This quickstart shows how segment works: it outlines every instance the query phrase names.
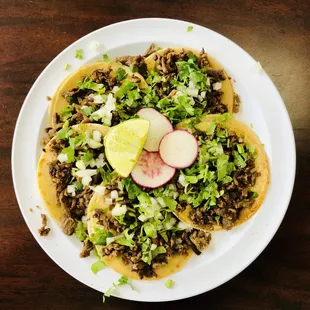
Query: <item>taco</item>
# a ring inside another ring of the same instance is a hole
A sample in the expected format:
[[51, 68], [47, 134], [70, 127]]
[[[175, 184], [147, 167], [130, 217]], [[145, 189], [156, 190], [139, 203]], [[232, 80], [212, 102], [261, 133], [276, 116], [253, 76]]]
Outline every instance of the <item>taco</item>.
[[45, 204], [50, 214], [61, 226], [65, 234], [70, 235], [75, 232], [77, 221], [81, 220], [86, 213], [86, 209], [94, 192], [102, 190], [101, 184], [104, 177], [113, 171], [105, 159], [104, 153], [103, 138], [110, 128], [96, 124], [83, 124], [70, 127], [66, 124], [63, 128], [57, 132], [56, 136], [46, 145], [39, 160], [37, 168], [37, 180], [40, 193]]
[[98, 62], [91, 64], [85, 65], [67, 77], [59, 86], [51, 101], [49, 114], [50, 118], [50, 123], [54, 133], [57, 129], [61, 128], [64, 122], [68, 121], [70, 126], [81, 123], [94, 123], [103, 124], [107, 126], [115, 125], [122, 121], [130, 118], [137, 111], [141, 97], [140, 91], [148, 86], [143, 77], [138, 73], [134, 73], [127, 67], [117, 63], [109, 62]]
[[[199, 153], [198, 158], [192, 166], [181, 171], [178, 181], [179, 194], [177, 207], [175, 213], [178, 218], [188, 225], [205, 231], [228, 230], [247, 221], [256, 213], [264, 200], [269, 182], [269, 169], [268, 162], [263, 145], [255, 133], [246, 125], [235, 119], [231, 119], [226, 115], [210, 115], [204, 117], [201, 122], [195, 126], [194, 132], [199, 142]], [[184, 122], [177, 127], [182, 128], [186, 127]]]
[[[212, 114], [222, 114], [228, 112], [230, 113], [237, 112], [234, 108], [234, 103], [235, 99], [234, 92], [231, 82], [227, 74], [221, 65], [214, 59], [205, 53], [204, 48], [200, 53], [195, 50], [187, 48], [175, 47], [177, 48], [165, 48], [154, 53], [147, 57], [145, 61], [149, 72], [147, 80], [148, 84], [153, 86], [158, 96], [163, 100], [162, 105], [167, 107], [167, 113], [173, 106], [178, 105], [178, 110], [184, 109], [189, 116], [200, 115], [205, 113]], [[183, 121], [188, 116], [183, 113]], [[182, 121], [182, 117], [178, 117], [178, 121]]]
[[182, 269], [193, 253], [199, 254], [209, 245], [211, 234], [190, 228], [178, 220], [172, 213], [173, 206], [168, 206], [150, 192], [146, 192], [134, 183], [130, 177], [120, 180], [116, 177], [105, 189], [103, 194], [96, 193], [92, 198], [87, 211], [87, 223], [89, 239], [94, 245], [98, 254], [110, 268], [128, 278], [150, 280], [163, 278]]

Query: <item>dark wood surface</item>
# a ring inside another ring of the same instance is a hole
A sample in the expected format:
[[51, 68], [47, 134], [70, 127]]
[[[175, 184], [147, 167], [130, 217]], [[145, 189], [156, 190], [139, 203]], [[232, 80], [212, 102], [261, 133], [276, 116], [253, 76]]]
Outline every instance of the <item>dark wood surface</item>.
[[[306, 0], [248, 1], [138, 0], [117, 0], [109, 1], [77, 0], [73, 1], [63, 0], [30, 1], [25, 0], [0, 0], [0, 214], [0, 254], [1, 268], [0, 291], [0, 309], [114, 309], [187, 309], [195, 307], [210, 309], [310, 309], [310, 83], [310, 2]], [[101, 294], [76, 281], [58, 267], [43, 251], [35, 241], [24, 222], [17, 204], [12, 183], [10, 161], [12, 138], [16, 120], [26, 94], [44, 67], [67, 46], [84, 35], [103, 26], [120, 21], [139, 17], [163, 17], [183, 19], [206, 26], [230, 38], [259, 60], [278, 88], [288, 109], [294, 128], [297, 152], [297, 171], [294, 192], [287, 214], [278, 232], [266, 249], [253, 264], [232, 280], [212, 291], [199, 296], [181, 301], [162, 304], [151, 304], [132, 302], [111, 298], [102, 306]]]

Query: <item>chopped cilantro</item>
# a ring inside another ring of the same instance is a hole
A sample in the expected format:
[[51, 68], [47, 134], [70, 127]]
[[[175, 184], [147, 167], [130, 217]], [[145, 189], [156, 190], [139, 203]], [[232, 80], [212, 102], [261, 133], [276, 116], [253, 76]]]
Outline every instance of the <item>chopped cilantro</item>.
[[215, 216], [214, 218], [216, 221], [218, 226], [219, 224], [220, 226], [220, 216]]
[[174, 283], [174, 281], [170, 279], [165, 282], [165, 287], [169, 289], [173, 287]]
[[108, 54], [103, 54], [103, 59], [105, 62], [109, 62], [110, 60]]
[[99, 229], [89, 236], [91, 242], [95, 245], [106, 245], [106, 239], [113, 236], [113, 234], [109, 232], [105, 232], [104, 230]]
[[95, 274], [96, 274], [107, 266], [105, 262], [100, 259], [99, 260], [92, 264], [91, 267], [91, 271]]
[[135, 65], [130, 65], [130, 67], [129, 67], [131, 72], [136, 73], [134, 72], [138, 72], [138, 67], [134, 66]]
[[81, 158], [85, 164], [86, 163], [88, 162], [93, 158], [93, 154], [89, 152], [86, 152]]
[[64, 66], [64, 70], [68, 70], [70, 66], [69, 64], [65, 64]]
[[82, 60], [84, 57], [84, 53], [83, 49], [80, 49], [76, 50], [75, 54], [75, 58]]
[[75, 161], [75, 157], [74, 153], [75, 155], [74, 147], [73, 149], [70, 145], [69, 147], [65, 148], [61, 151], [62, 154], [66, 154], [68, 159], [67, 162], [70, 163], [74, 162]]
[[187, 28], [187, 32], [191, 32], [192, 31], [194, 27], [192, 26], [188, 26]]
[[81, 109], [84, 115], [89, 116], [94, 112], [94, 108], [90, 106], [89, 107], [83, 108]]
[[116, 72], [116, 77], [117, 81], [121, 81], [125, 79], [127, 76], [127, 74], [125, 70], [121, 68], [118, 68]]
[[78, 191], [78, 192], [82, 190], [83, 189], [83, 185], [82, 182], [78, 181], [80, 182], [76, 182], [75, 187], [76, 187], [76, 191]]

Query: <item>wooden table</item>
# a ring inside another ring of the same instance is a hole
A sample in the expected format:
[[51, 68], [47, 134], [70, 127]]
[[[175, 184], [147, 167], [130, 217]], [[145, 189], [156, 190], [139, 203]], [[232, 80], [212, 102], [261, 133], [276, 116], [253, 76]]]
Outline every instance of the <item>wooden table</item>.
[[208, 309], [310, 309], [310, 84], [310, 2], [306, 0], [276, 1], [224, 1], [182, 0], [164, 1], [140, 0], [132, 1], [120, 0], [108, 1], [78, 0], [14, 1], [0, 0], [0, 176], [0, 221], [1, 258], [0, 309], [102, 309], [101, 294], [81, 284], [60, 269], [43, 251], [34, 240], [22, 217], [16, 201], [12, 183], [10, 161], [12, 136], [18, 114], [27, 93], [37, 77], [49, 62], [68, 45], [88, 33], [106, 25], [128, 19], [155, 16], [183, 19], [206, 26], [230, 38], [259, 60], [278, 88], [288, 109], [294, 128], [297, 152], [297, 171], [294, 192], [287, 214], [277, 234], [267, 248], [252, 265], [232, 280], [208, 293], [186, 300], [158, 305], [133, 302], [112, 298], [104, 305], [105, 309], [189, 309], [193, 306]]

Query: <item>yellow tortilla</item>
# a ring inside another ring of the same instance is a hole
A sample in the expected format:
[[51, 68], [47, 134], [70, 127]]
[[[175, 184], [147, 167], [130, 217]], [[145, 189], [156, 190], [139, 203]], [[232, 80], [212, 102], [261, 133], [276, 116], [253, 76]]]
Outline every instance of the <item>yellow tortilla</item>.
[[[59, 222], [62, 216], [66, 214], [66, 212], [63, 206], [57, 202], [56, 190], [56, 186], [52, 181], [52, 179], [49, 173], [49, 164], [57, 159], [56, 153], [52, 152], [50, 145], [52, 141], [56, 139], [55, 136], [47, 145], [39, 160], [37, 168], [37, 181], [39, 190], [42, 198], [46, 206], [49, 213], [55, 220]], [[91, 132], [95, 130], [101, 132], [102, 136], [105, 136], [109, 129], [110, 128], [102, 125], [94, 124], [85, 124], [79, 125], [72, 126], [72, 129], [76, 131]]]
[[[225, 78], [225, 80], [220, 82], [223, 84], [221, 90], [223, 93], [221, 97], [221, 102], [226, 105], [229, 113], [233, 113], [234, 101], [234, 91], [230, 80], [226, 72], [221, 64], [216, 60], [210, 56], [208, 54], [208, 59], [210, 64], [213, 69], [216, 69], [223, 70]], [[159, 55], [163, 55], [169, 48], [165, 48], [154, 53], [147, 57], [145, 61], [147, 66], [148, 71], [154, 71], [155, 66], [156, 62], [155, 63], [154, 56], [155, 54]], [[172, 48], [169, 49], [171, 49], [176, 53], [180, 53], [183, 51], [191, 53], [197, 56], [198, 57], [200, 57], [200, 52], [197, 51], [193, 49], [180, 47], [176, 47]]]
[[[229, 130], [233, 131], [238, 135], [244, 135], [245, 142], [254, 147], [258, 157], [255, 160], [256, 171], [261, 175], [257, 177], [255, 185], [249, 189], [257, 192], [258, 196], [250, 207], [241, 210], [239, 219], [234, 223], [234, 227], [244, 223], [254, 215], [262, 204], [266, 194], [269, 182], [269, 169], [268, 160], [263, 145], [256, 134], [245, 124], [235, 119], [231, 119], [219, 124]], [[182, 221], [192, 227], [206, 231], [211, 231], [204, 226], [197, 225], [193, 223], [189, 216], [191, 206], [187, 206], [185, 210], [181, 212], [175, 212], [175, 215]], [[195, 126], [198, 130], [207, 132], [210, 128], [212, 122], [216, 121], [216, 115], [207, 115], [202, 118], [202, 122]], [[223, 230], [223, 227], [219, 225], [214, 225], [212, 231]], [[181, 123], [177, 125], [178, 129], [184, 128], [185, 124]]]
[[[189, 259], [193, 253], [190, 249], [186, 255], [178, 255], [174, 256], [169, 260], [167, 264], [154, 269], [158, 277], [147, 278], [143, 278], [143, 280], [156, 280], [167, 277], [172, 274], [180, 271]], [[96, 248], [98, 253], [102, 258], [107, 265], [109, 267], [118, 273], [132, 279], [140, 280], [140, 279], [137, 273], [130, 270], [130, 267], [124, 264], [121, 257], [113, 257], [102, 255], [102, 249], [104, 246], [97, 245]], [[97, 220], [93, 217], [94, 209], [100, 209], [107, 210], [107, 212], [110, 212], [108, 206], [105, 202], [105, 196], [97, 193], [92, 197], [87, 210], [87, 218], [88, 234], [91, 235], [94, 231], [94, 227], [103, 227], [97, 224]]]
[[111, 70], [110, 75], [114, 77], [118, 68], [121, 68], [125, 70], [127, 74], [129, 79], [134, 78], [139, 78], [140, 82], [139, 87], [142, 89], [147, 88], [147, 84], [142, 76], [138, 73], [134, 73], [126, 66], [117, 63], [97, 62], [98, 63], [89, 64], [82, 67], [65, 78], [61, 84], [60, 84], [51, 100], [49, 110], [49, 120], [51, 127], [55, 127], [55, 123], [53, 117], [54, 113], [58, 113], [66, 106], [70, 104], [67, 101], [62, 95], [65, 92], [77, 87], [77, 82], [82, 80], [83, 78], [92, 74], [96, 70], [100, 70], [107, 71]]

